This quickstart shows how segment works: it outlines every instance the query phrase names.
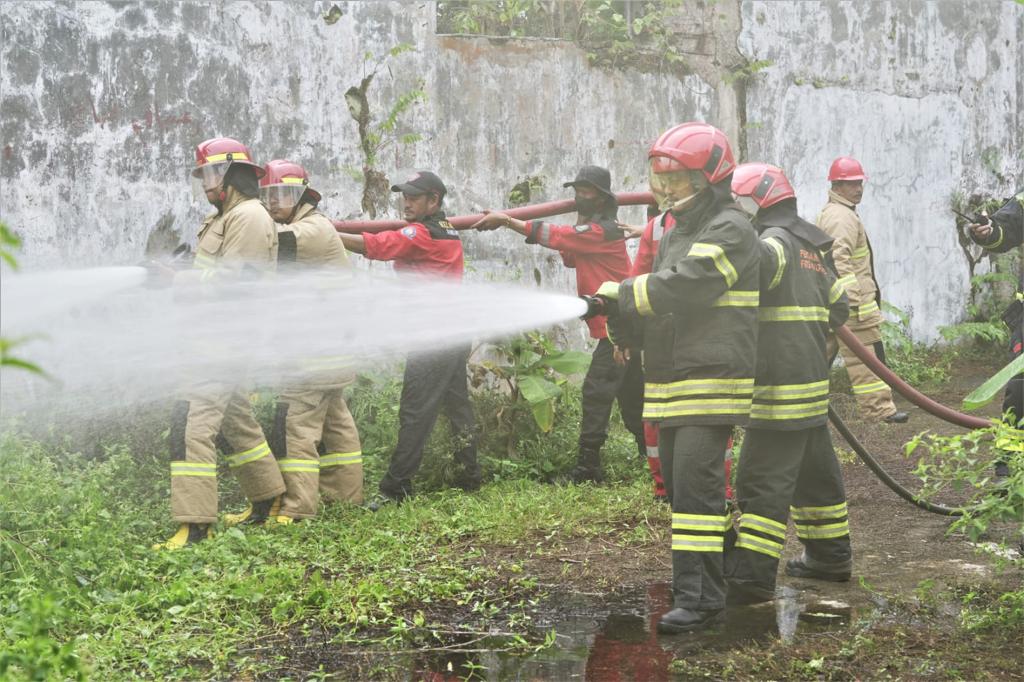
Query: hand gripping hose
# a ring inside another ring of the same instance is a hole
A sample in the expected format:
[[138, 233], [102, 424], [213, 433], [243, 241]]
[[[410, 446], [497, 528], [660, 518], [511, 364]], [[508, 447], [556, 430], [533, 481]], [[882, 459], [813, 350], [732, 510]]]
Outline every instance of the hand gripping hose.
[[[510, 209], [502, 212], [516, 219], [529, 220], [570, 213], [576, 210], [575, 199], [566, 199]], [[346, 233], [377, 232], [399, 229], [408, 225], [407, 221], [398, 220], [342, 221], [334, 220], [333, 223], [337, 231]], [[616, 194], [618, 206], [635, 205], [654, 205], [653, 195], [648, 192], [625, 192]], [[482, 218], [484, 214], [475, 214], [451, 217], [447, 218], [455, 229], [467, 229]]]

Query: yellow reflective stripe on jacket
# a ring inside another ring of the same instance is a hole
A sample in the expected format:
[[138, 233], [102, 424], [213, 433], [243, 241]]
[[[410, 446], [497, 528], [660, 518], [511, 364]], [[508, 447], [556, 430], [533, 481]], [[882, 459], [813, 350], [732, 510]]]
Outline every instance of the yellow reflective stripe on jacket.
[[291, 458], [285, 458], [278, 461], [278, 465], [281, 472], [286, 473], [319, 473], [319, 463], [315, 460]]
[[728, 287], [731, 287], [738, 279], [738, 274], [721, 247], [713, 244], [696, 242], [691, 247], [687, 255], [694, 257], [704, 257], [711, 258], [717, 270], [721, 273], [725, 280]]
[[672, 513], [672, 528], [675, 530], [687, 530], [710, 531], [725, 533], [729, 528], [731, 519], [728, 515], [723, 516], [715, 515], [705, 515], [682, 513]]
[[857, 307], [857, 314], [859, 319], [863, 319], [879, 310], [878, 302], [872, 301]]
[[714, 301], [711, 307], [757, 307], [759, 304], [759, 291], [753, 291], [737, 290], [727, 292]]
[[796, 321], [817, 322], [827, 322], [829, 318], [827, 308], [819, 306], [781, 306], [777, 307], [761, 307], [758, 311], [758, 322], [792, 322]]
[[642, 419], [655, 420], [673, 417], [708, 415], [748, 415], [751, 408], [751, 398], [734, 400], [722, 399], [683, 399], [665, 403], [653, 403], [645, 401]]
[[870, 252], [869, 248], [865, 245], [863, 247], [853, 250], [851, 254], [851, 258], [858, 260], [862, 259], [867, 258]]
[[997, 247], [1001, 245], [1004, 239], [1004, 232], [1001, 226], [997, 223], [993, 223], [993, 229], [998, 231], [999, 235], [998, 239], [994, 242], [983, 247], [987, 249], [992, 249]]
[[845, 536], [849, 534], [849, 526], [846, 520], [837, 523], [822, 525], [812, 525], [797, 523], [794, 524], [799, 538], [804, 539], [831, 539]]
[[826, 414], [828, 410], [828, 399], [811, 403], [789, 404], [767, 404], [755, 402], [751, 405], [750, 415], [752, 419], [767, 420], [800, 419], [818, 416]]
[[829, 300], [829, 305], [836, 303], [842, 296], [845, 292], [845, 289], [843, 285], [841, 285], [839, 280], [835, 281], [830, 289]]
[[830, 519], [836, 519], [841, 518], [847, 515], [848, 510], [846, 501], [835, 505], [815, 507], [790, 507], [790, 514], [794, 521]]
[[755, 386], [753, 392], [754, 398], [762, 400], [787, 400], [827, 396], [829, 392], [829, 379], [801, 384]]
[[769, 290], [776, 288], [781, 281], [785, 271], [786, 265], [785, 250], [783, 244], [776, 237], [770, 237], [762, 241], [767, 245], [772, 248], [776, 254], [778, 263], [775, 273], [768, 287]]
[[183, 461], [171, 461], [171, 476], [216, 477], [216, 464], [210, 463]]
[[644, 316], [652, 316], [654, 313], [649, 301], [647, 286], [648, 274], [644, 274], [635, 278], [632, 284], [635, 305], [639, 315]]
[[264, 442], [253, 448], [229, 456], [228, 461], [229, 467], [236, 468], [259, 459], [265, 456], [270, 456], [270, 449], [268, 443]]
[[837, 282], [844, 290], [850, 286], [856, 284], [857, 279], [855, 274], [848, 274], [838, 279]]
[[730, 379], [718, 379], [711, 378], [686, 380], [668, 383], [645, 383], [645, 397], [651, 398], [683, 396], [688, 395], [711, 394], [744, 395], [752, 393], [754, 386], [754, 378]]
[[882, 380], [858, 385], [856, 384], [852, 386], [852, 393], [855, 395], [862, 395], [870, 393], [882, 391], [888, 389], [888, 385]]
[[362, 464], [362, 451], [345, 453], [330, 453], [321, 457], [319, 462], [320, 468], [326, 468], [336, 466], [350, 465], [357, 464]]

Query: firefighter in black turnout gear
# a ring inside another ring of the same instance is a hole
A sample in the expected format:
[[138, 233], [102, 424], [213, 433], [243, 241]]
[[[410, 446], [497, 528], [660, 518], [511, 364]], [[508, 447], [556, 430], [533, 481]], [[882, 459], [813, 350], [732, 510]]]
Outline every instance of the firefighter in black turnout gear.
[[[722, 560], [725, 535], [731, 524], [725, 501], [724, 452], [734, 426], [747, 424], [753, 393], [757, 327], [758, 275], [757, 236], [748, 218], [731, 199], [730, 183], [735, 164], [728, 138], [720, 131], [704, 123], [686, 123], [666, 131], [649, 150], [651, 189], [678, 223], [660, 242], [651, 273], [603, 285], [597, 293], [617, 300], [618, 315], [608, 323], [615, 343], [625, 327], [633, 327], [643, 350], [645, 385], [644, 418], [660, 425], [659, 453], [672, 510], [673, 606], [659, 621], [659, 631], [672, 633], [703, 628], [716, 621], [726, 603]], [[637, 338], [623, 344], [636, 347]]]
[[[969, 231], [972, 239], [988, 251], [1003, 253], [1024, 244], [1024, 188], [1022, 188], [985, 222], [969, 225]], [[1018, 374], [1007, 383], [1002, 407], [1006, 424], [1012, 429], [1010, 433], [997, 439], [996, 446], [1005, 451], [1022, 452], [1024, 446], [1024, 375]], [[1021, 356], [1024, 336], [1024, 267], [1019, 274], [1020, 280], [1014, 301], [1004, 313], [1003, 318], [1010, 331], [1011, 359]], [[1005, 478], [1010, 474], [1006, 461], [999, 461], [995, 467], [996, 478]]]
[[729, 531], [725, 563], [730, 603], [753, 603], [773, 599], [778, 563], [784, 547], [788, 516], [792, 516], [799, 540], [804, 546], [803, 556], [786, 564], [787, 575], [835, 581], [849, 580], [852, 564], [846, 501], [840, 466], [833, 449], [827, 424], [829, 381], [828, 334], [846, 321], [849, 314], [848, 300], [825, 253], [831, 249], [833, 238], [798, 216], [795, 193], [780, 168], [754, 162], [737, 167], [731, 184], [738, 204], [753, 216], [760, 238], [760, 295], [757, 364], [750, 420], [740, 454], [736, 494], [741, 514], [738, 532]]

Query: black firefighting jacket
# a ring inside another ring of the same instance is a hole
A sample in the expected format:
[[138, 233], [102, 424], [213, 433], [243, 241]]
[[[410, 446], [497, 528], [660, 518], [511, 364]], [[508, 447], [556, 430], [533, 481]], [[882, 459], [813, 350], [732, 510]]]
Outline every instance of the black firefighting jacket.
[[753, 391], [756, 353], [758, 290], [758, 238], [748, 218], [733, 202], [730, 191], [731, 177], [710, 187], [700, 206], [687, 213], [659, 244], [651, 273], [624, 280], [619, 287], [619, 313], [627, 320], [642, 320], [645, 391], [644, 419], [668, 426], [693, 425], [745, 424], [749, 414]]
[[827, 334], [846, 322], [849, 312], [848, 299], [825, 255], [832, 246], [832, 237], [798, 216], [795, 200], [787, 200], [759, 212], [753, 224], [760, 234], [760, 296], [757, 362], [750, 427], [774, 430], [798, 430], [822, 425], [826, 422], [829, 393], [829, 366], [826, 347]]
[[[972, 237], [977, 243], [987, 250], [998, 253], [1003, 253], [1024, 243], [1024, 188], [1022, 188], [996, 212], [991, 217], [993, 232], [984, 240]], [[1020, 291], [1024, 291], [1024, 267], [1020, 273]]]

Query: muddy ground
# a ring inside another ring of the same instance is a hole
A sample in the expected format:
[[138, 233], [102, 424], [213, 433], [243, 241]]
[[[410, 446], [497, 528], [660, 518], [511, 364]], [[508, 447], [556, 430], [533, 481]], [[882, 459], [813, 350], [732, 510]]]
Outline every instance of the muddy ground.
[[[476, 560], [492, 567], [516, 566], [516, 577], [532, 576], [537, 583], [519, 592], [489, 618], [441, 604], [427, 609], [428, 621], [448, 624], [413, 636], [399, 652], [332, 643], [332, 631], [317, 627], [296, 631], [291, 641], [275, 644], [278, 663], [268, 678], [319, 671], [341, 679], [513, 679], [520, 680], [817, 679], [1024, 680], [1024, 632], [1018, 627], [967, 632], [959, 624], [964, 595], [993, 600], [1006, 590], [1020, 589], [1021, 575], [996, 569], [993, 560], [961, 536], [946, 535], [950, 519], [917, 509], [884, 487], [835, 432], [835, 442], [841, 447], [855, 553], [854, 580], [840, 585], [780, 577], [777, 601], [772, 604], [730, 608], [725, 624], [710, 632], [671, 637], [657, 636], [654, 625], [670, 605], [669, 509], [654, 505], [594, 536], [566, 539], [554, 532], [515, 547], [485, 546]], [[912, 415], [907, 425], [878, 425], [860, 419], [853, 396], [836, 394], [832, 404], [866, 446], [898, 480], [913, 487], [912, 464], [901, 452], [909, 438], [926, 429], [943, 434], [963, 432], [900, 400], [898, 404]], [[952, 381], [929, 394], [947, 405], [958, 406], [962, 397], [993, 372], [992, 364], [958, 361]], [[1019, 542], [1009, 527], [997, 530], [992, 539]], [[786, 558], [801, 552], [791, 527]], [[525, 641], [501, 633], [522, 629], [525, 622], [531, 634]], [[649, 531], [645, 541], [636, 542], [638, 528]], [[938, 502], [953, 505], [960, 501], [952, 494]], [[979, 413], [998, 415], [998, 403]], [[554, 629], [553, 642], [540, 647]]]

